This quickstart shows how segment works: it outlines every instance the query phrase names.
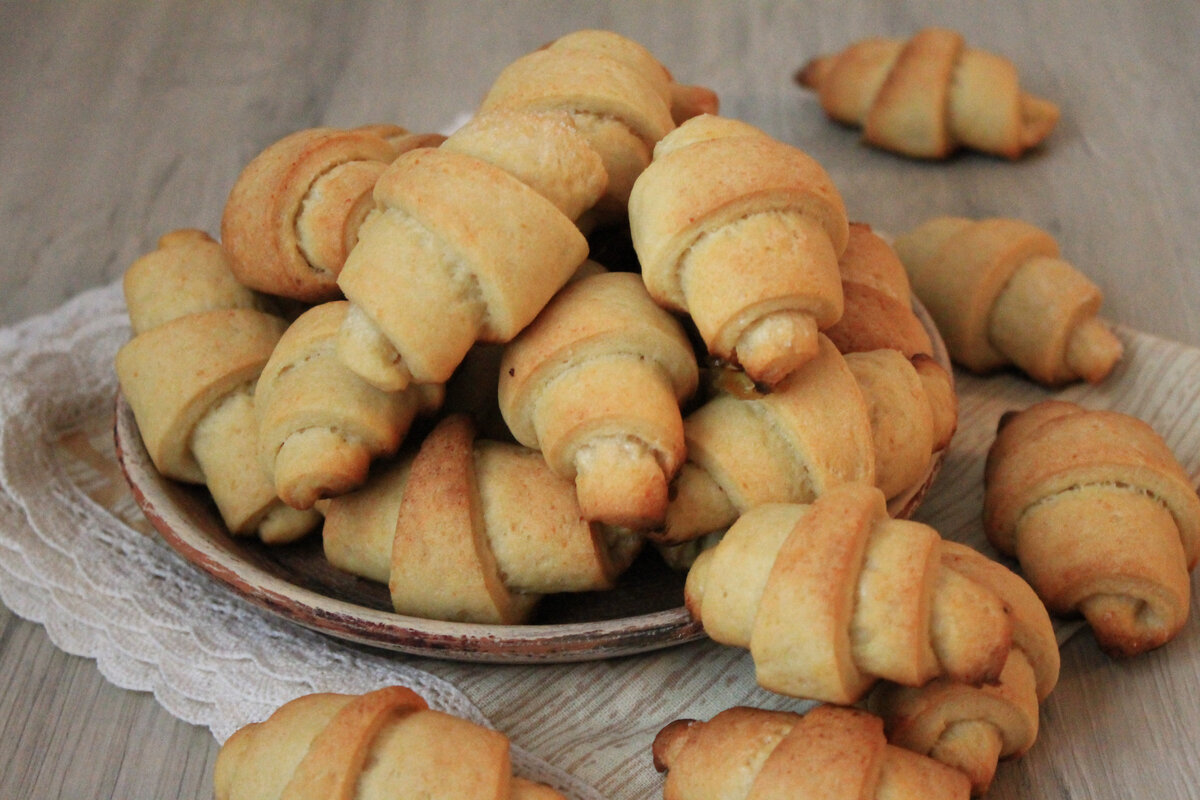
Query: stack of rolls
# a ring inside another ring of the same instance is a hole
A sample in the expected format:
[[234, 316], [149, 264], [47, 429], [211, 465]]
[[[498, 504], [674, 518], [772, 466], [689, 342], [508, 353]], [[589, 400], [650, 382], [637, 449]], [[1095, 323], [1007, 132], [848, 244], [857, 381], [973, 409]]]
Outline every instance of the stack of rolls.
[[[281, 309], [252, 369], [238, 378], [254, 471], [274, 505], [306, 521], [304, 531], [265, 534], [266, 541], [283, 542], [321, 526], [327, 559], [340, 568], [388, 585], [394, 610], [405, 615], [500, 624], [528, 623], [542, 594], [611, 588], [648, 540], [677, 568], [748, 510], [767, 501], [808, 502], [841, 483], [865, 481], [893, 499], [921, 484], [956, 427], [952, 377], [930, 359], [932, 343], [911, 314], [908, 287], [894, 282], [894, 253], [864, 225], [850, 225], [832, 178], [807, 154], [742, 121], [721, 117], [714, 92], [682, 83], [635, 41], [607, 31], [577, 31], [517, 60], [500, 72], [474, 115], [449, 135], [416, 133], [394, 124], [304, 129], [271, 144], [249, 162], [232, 187], [221, 223], [222, 242], [207, 241], [246, 297], [272, 299]], [[626, 225], [638, 264], [611, 270], [590, 260], [589, 235]], [[154, 444], [156, 401], [133, 380], [122, 381], [139, 425]], [[174, 437], [203, 447], [205, 427], [185, 422]], [[890, 303], [886, 325], [873, 320], [859, 297]], [[712, 181], [714, 158], [736, 165], [730, 185]], [[163, 474], [200, 481], [198, 470], [172, 469], [164, 460]], [[748, 285], [741, 269], [774, 252]], [[443, 593], [427, 585], [433, 574], [460, 588]], [[439, 512], [415, 505], [425, 495], [444, 498]], [[538, 497], [539, 513], [521, 523], [519, 510]], [[471, 558], [450, 559], [453, 539], [465, 544]], [[754, 465], [751, 442], [772, 458]], [[218, 342], [209, 354], [227, 359], [232, 351]], [[230, 515], [231, 531], [248, 526]], [[825, 329], [845, 340], [840, 351]], [[668, 556], [686, 546], [688, 559]]]
[[[746, 122], [720, 116], [713, 91], [680, 83], [641, 44], [607, 31], [577, 31], [515, 61], [499, 74], [473, 117], [446, 137], [387, 124], [300, 130], [270, 145], [248, 163], [228, 194], [219, 242], [197, 230], [172, 231], [125, 273], [132, 337], [116, 356], [116, 374], [155, 467], [168, 478], [206, 486], [229, 533], [284, 547], [320, 527], [324, 555], [335, 568], [385, 586], [398, 615], [492, 625], [531, 624], [545, 594], [610, 590], [645, 549], [686, 573], [685, 608], [716, 643], [747, 649], [763, 688], [821, 705], [807, 715], [744, 709], [666, 726], [652, 746], [668, 799], [779, 796], [852, 787], [851, 797], [959, 797], [988, 790], [999, 760], [1024, 754], [1038, 734], [1038, 708], [1058, 680], [1059, 656], [1048, 613], [1082, 613], [1107, 651], [1130, 656], [1169, 642], [1188, 617], [1191, 573], [1200, 557], [1200, 498], [1162, 440], [1136, 419], [1053, 400], [1004, 418], [986, 463], [985, 530], [992, 545], [1019, 562], [1014, 571], [908, 518], [957, 431], [958, 399], [940, 335], [955, 362], [979, 374], [1010, 366], [1046, 386], [1106, 379], [1122, 356], [1121, 340], [1097, 317], [1101, 292], [1061, 257], [1051, 235], [1021, 220], [936, 217], [890, 244], [864, 223], [851, 222], [833, 179], [811, 156]], [[560, 798], [555, 791], [512, 776], [504, 737], [429, 711], [420, 698], [396, 687], [360, 697], [315, 695], [232, 737], [217, 760], [217, 796], [304, 795], [371, 797], [396, 790], [389, 764], [403, 764], [410, 794], [452, 773], [461, 797]], [[1018, 91], [1011, 69], [936, 29], [905, 43], [876, 40], [810, 66], [803, 77], [839, 115], [857, 68], [874, 76], [880, 96], [853, 95], [870, 141], [929, 159], [968, 145], [1016, 158], [1050, 131], [1056, 110]], [[960, 114], [983, 73], [1008, 76], [1004, 142], [972, 129]], [[929, 102], [920, 64], [951, 104], [922, 124], [924, 143], [895, 142], [890, 123]], [[635, 264], [596, 264], [589, 236], [626, 225]], [[468, 743], [481, 767], [460, 769], [449, 742]], [[915, 314], [920, 298], [938, 330]], [[287, 763], [260, 776], [259, 760]], [[1143, 545], [1128, 554], [1131, 523]]]

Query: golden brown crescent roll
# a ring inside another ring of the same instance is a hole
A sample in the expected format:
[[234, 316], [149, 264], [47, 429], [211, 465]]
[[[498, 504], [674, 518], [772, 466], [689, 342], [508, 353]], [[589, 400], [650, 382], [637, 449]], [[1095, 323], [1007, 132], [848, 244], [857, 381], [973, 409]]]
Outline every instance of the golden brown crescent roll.
[[268, 719], [239, 728], [220, 748], [214, 767], [213, 781], [216, 800], [319, 800], [380, 800], [399, 797], [434, 797], [449, 800], [565, 800], [552, 788], [513, 776], [508, 739], [501, 733], [450, 714], [430, 709], [424, 699], [408, 688], [393, 686], [358, 695], [323, 693], [303, 695], [280, 706]]
[[999, 760], [1020, 757], [1034, 744], [1039, 728], [1039, 706], [1057, 683], [1061, 656], [1047, 609], [1028, 583], [1003, 565], [960, 543], [944, 541], [941, 559], [953, 569], [992, 589], [1012, 609], [1013, 645], [996, 685], [971, 686], [939, 677], [919, 688], [880, 683], [870, 696], [870, 709], [883, 718], [889, 742], [931, 757], [963, 772], [970, 778], [974, 795], [984, 794], [990, 786]]
[[382, 390], [397, 391], [412, 383], [445, 383], [476, 341], [507, 342], [529, 323], [587, 257], [587, 241], [571, 219], [537, 191], [494, 164], [452, 149], [419, 148], [402, 155], [385, 170], [374, 187], [377, 206], [360, 227], [359, 238], [337, 280], [351, 305], [338, 338], [338, 355], [349, 368]]
[[946, 447], [957, 423], [956, 401], [950, 376], [930, 359], [909, 360], [893, 349], [841, 356], [828, 338], [819, 335], [819, 354], [770, 391], [760, 392], [746, 382], [733, 379], [738, 373], [724, 373], [723, 389], [683, 420], [687, 457], [675, 480], [663, 528], [649, 535], [665, 545], [690, 541], [727, 527], [745, 510], [769, 502], [807, 503], [839, 483], [860, 482], [878, 485], [889, 499], [897, 497], [924, 479], [934, 453]]
[[674, 121], [678, 124], [702, 113], [717, 113], [719, 100], [715, 92], [706, 87], [682, 84], [676, 81], [667, 68], [655, 59], [647, 49], [635, 41], [608, 30], [584, 29], [563, 36], [551, 43], [548, 48], [563, 51], [582, 51], [588, 55], [602, 55], [622, 63], [635, 71], [653, 86], [656, 93], [667, 101]]
[[331, 301], [308, 309], [289, 326], [275, 347], [257, 383], [255, 394], [260, 457], [281, 498], [293, 508], [310, 508], [317, 500], [349, 492], [365, 482], [372, 459], [395, 454], [417, 415], [437, 410], [445, 391], [437, 384], [413, 385], [399, 392], [382, 392], [345, 367], [336, 356], [336, 337], [349, 307], [348, 301]]
[[587, 139], [578, 129], [571, 115], [563, 111], [526, 111], [498, 108], [475, 115], [442, 143], [441, 149], [469, 155], [491, 163], [517, 178], [551, 202], [568, 218], [578, 221], [603, 195], [608, 179], [603, 161]]
[[915, 158], [942, 159], [961, 147], [1014, 159], [1040, 144], [1056, 126], [1060, 112], [1055, 104], [1020, 89], [1016, 67], [1004, 57], [966, 46], [961, 35], [953, 31], [928, 27], [906, 41], [876, 37], [857, 42], [840, 53], [811, 60], [796, 76], [800, 84], [817, 92], [822, 107], [830, 118], [862, 129], [866, 143]]
[[869, 408], [847, 363], [828, 339], [819, 337], [818, 354], [771, 391], [761, 393], [737, 372], [720, 373], [717, 393], [683, 420], [687, 458], [674, 482], [664, 528], [649, 534], [658, 542], [672, 544], [690, 541], [729, 526], [745, 510], [770, 502], [807, 503], [835, 485], [852, 481], [871, 483], [875, 480], [875, 461]]
[[881, 720], [863, 710], [822, 704], [803, 714], [736, 706], [721, 712], [708, 721], [678, 720], [661, 729], [652, 746], [655, 767], [666, 774], [663, 791], [664, 800], [751, 800], [755, 798], [821, 798], [825, 800], [948, 800], [969, 798], [969, 783], [961, 773], [916, 753], [886, 743]]
[[540, 453], [514, 444], [477, 440], [468, 417], [457, 415], [444, 418], [428, 436], [415, 456], [392, 462], [357, 491], [329, 500], [323, 534], [326, 557], [334, 566], [369, 579], [388, 583], [396, 612], [424, 618], [513, 625], [527, 619], [542, 594], [608, 589], [640, 549], [640, 537], [584, 520], [571, 482], [554, 474]]
[[500, 365], [499, 407], [515, 438], [524, 445], [541, 450], [555, 473], [574, 481], [584, 517], [605, 523], [640, 528], [661, 524], [668, 500], [668, 485], [686, 455], [680, 403], [693, 394], [698, 384], [698, 369], [693, 349], [679, 321], [653, 302], [638, 275], [615, 272], [585, 277], [566, 286], [506, 349]]
[[848, 483], [830, 489], [810, 504], [766, 504], [745, 512], [714, 547], [699, 554], [688, 574], [684, 593], [688, 609], [714, 641], [750, 649], [760, 686], [780, 694], [843, 704], [855, 703], [881, 678], [916, 687], [941, 674], [971, 684], [996, 681], [1012, 644], [1009, 609], [995, 593], [941, 560], [943, 540], [933, 528], [917, 522], [889, 519], [882, 493], [871, 485]]
[[319, 524], [319, 514], [289, 508], [279, 499], [257, 456], [257, 429], [253, 397], [255, 383], [287, 323], [268, 311], [263, 298], [235, 281], [225, 249], [199, 230], [177, 230], [162, 237], [156, 250], [136, 260], [124, 274], [124, 289], [134, 335], [117, 353], [115, 365], [120, 387], [132, 410], [148, 452], [157, 470], [168, 478], [207, 486], [229, 531], [235, 535], [257, 535], [268, 543], [292, 542]]
[[605, 194], [595, 210], [596, 222], [603, 223], [623, 219], [631, 185], [651, 160], [654, 145], [675, 126], [676, 120], [717, 109], [716, 95], [706, 88], [677, 85], [666, 68], [639, 43], [611, 31], [583, 30], [570, 33], [508, 65], [495, 80], [482, 103], [481, 113], [497, 109], [522, 110], [558, 110], [568, 113], [602, 159], [608, 178]]
[[1046, 232], [1024, 221], [1006, 218], [974, 220], [956, 217], [938, 217], [897, 238], [894, 245], [911, 279], [913, 289], [935, 321], [954, 361], [980, 374], [1012, 364], [1042, 384], [1055, 385], [1080, 379], [1095, 383], [1104, 379], [1122, 355], [1122, 344], [1097, 316], [1102, 300], [1100, 289], [1060, 256], [1057, 242]]
[[890, 501], [921, 482], [927, 474], [934, 454], [947, 448], [957, 425], [957, 399], [951, 375], [930, 357], [919, 354], [908, 360], [897, 349], [886, 348], [846, 354], [845, 360], [855, 378], [869, 409], [875, 463], [875, 483]]
[[297, 131], [270, 145], [247, 164], [233, 186], [223, 213], [221, 239], [231, 256], [234, 273], [243, 284], [262, 291], [310, 303], [336, 299], [340, 294], [335, 280], [356, 241], [359, 227], [373, 206], [372, 187], [389, 162], [408, 149], [435, 144], [445, 137], [413, 134], [398, 126], [376, 125], [352, 129], [316, 128]]
[[848, 224], [842, 199], [824, 169], [804, 153], [743, 122], [704, 114], [687, 121], [656, 145], [654, 160], [637, 180], [630, 198], [630, 232], [650, 293], [660, 305], [690, 315], [712, 356], [741, 366], [754, 381], [776, 384], [817, 353], [817, 332], [835, 323], [842, 315], [843, 297], [837, 262], [847, 244]]
[[433, 150], [397, 161], [379, 181], [375, 196], [378, 207], [362, 227], [363, 246], [352, 255], [338, 283], [352, 304], [338, 344], [339, 357], [359, 376], [381, 389], [398, 392], [410, 383], [445, 383], [475, 343], [506, 343], [533, 318], [587, 256], [587, 243], [577, 226], [602, 195], [609, 180], [602, 159], [568, 113], [557, 109], [496, 108], [475, 115]]
[[934, 356], [932, 340], [913, 309], [911, 286], [904, 266], [890, 246], [865, 223], [850, 223], [848, 244], [839, 261], [844, 300], [843, 313], [839, 321], [824, 331], [842, 353], [894, 348], [909, 357], [919, 354]]
[[1025, 576], [1053, 614], [1080, 613], [1087, 619], [1101, 647], [1112, 655], [1133, 655], [1160, 646], [1174, 637], [1188, 618], [1190, 599], [1189, 573], [1200, 559], [1200, 502], [1190, 479], [1160, 436], [1145, 422], [1120, 412], [1085, 409], [1073, 403], [1049, 400], [1003, 417], [986, 463], [984, 520], [987, 537], [998, 550], [1016, 557]]

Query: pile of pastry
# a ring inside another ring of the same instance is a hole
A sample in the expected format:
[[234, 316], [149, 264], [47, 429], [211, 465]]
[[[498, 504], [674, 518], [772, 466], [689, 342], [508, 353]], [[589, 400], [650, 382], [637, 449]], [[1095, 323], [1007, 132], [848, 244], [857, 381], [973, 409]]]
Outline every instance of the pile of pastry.
[[[115, 364], [152, 462], [165, 476], [206, 486], [230, 532], [287, 544], [318, 529], [334, 566], [386, 584], [399, 614], [512, 625], [528, 620], [541, 595], [609, 588], [647, 544], [687, 574], [686, 605], [714, 641], [749, 649], [764, 688], [829, 704], [807, 715], [735, 709], [709, 722], [668, 725], [653, 746], [669, 799], [815, 791], [828, 783], [936, 797], [984, 792], [999, 760], [1025, 752], [1037, 733], [1038, 706], [1058, 679], [1058, 651], [1047, 611], [1084, 614], [1107, 649], [1130, 655], [1165, 643], [1183, 624], [1200, 543], [1200, 500], [1162, 439], [1133, 417], [1051, 401], [1006, 417], [988, 460], [985, 523], [992, 544], [1015, 559], [1019, 572], [903, 517], [920, 495], [958, 423], [953, 378], [933, 357], [936, 338], [962, 367], [983, 373], [1008, 366], [1048, 385], [1105, 379], [1121, 355], [1121, 343], [1097, 316], [1101, 292], [1061, 256], [1051, 235], [1021, 220], [937, 217], [889, 243], [848, 217], [832, 179], [809, 155], [740, 120], [720, 116], [713, 92], [681, 84], [638, 43], [606, 31], [577, 31], [517, 60], [500, 73], [473, 118], [448, 136], [413, 134], [397, 126], [299, 130], [250, 161], [232, 188], [217, 241], [198, 231], [173, 231], [126, 272], [125, 291], [134, 334]], [[1014, 158], [1049, 134], [1058, 111], [1021, 91], [1009, 61], [967, 48], [954, 33], [931, 29], [905, 43], [871, 39], [800, 73], [833, 118], [863, 126], [869, 142], [918, 157], [937, 158], [962, 145]], [[396, 755], [416, 772], [463, 759], [433, 751], [432, 741], [458, 739], [458, 728], [401, 691], [356, 698], [323, 696], [282, 714], [288, 738], [237, 736], [222, 750], [217, 795], [255, 746], [295, 766], [271, 777], [300, 787], [344, 779]], [[495, 769], [460, 796], [549, 797], [548, 789], [510, 778], [503, 737], [475, 735]], [[913, 311], [914, 292], [938, 326], [933, 338]]]

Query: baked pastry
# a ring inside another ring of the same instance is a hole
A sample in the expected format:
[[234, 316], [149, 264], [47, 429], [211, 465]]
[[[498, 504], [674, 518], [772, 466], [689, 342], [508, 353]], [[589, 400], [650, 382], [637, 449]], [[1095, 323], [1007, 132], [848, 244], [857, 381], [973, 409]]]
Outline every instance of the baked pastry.
[[656, 93], [668, 102], [674, 122], [680, 124], [694, 116], [705, 113], [718, 113], [719, 100], [715, 92], [704, 86], [682, 84], [676, 81], [667, 68], [659, 62], [641, 45], [633, 40], [608, 30], [584, 29], [563, 36], [551, 43], [548, 48], [565, 52], [582, 50], [587, 56], [602, 55], [613, 59], [632, 69], [653, 86]]
[[214, 767], [213, 781], [216, 800], [273, 800], [277, 798], [367, 800], [388, 797], [435, 797], [450, 800], [565, 800], [552, 788], [513, 776], [508, 739], [501, 733], [450, 714], [430, 709], [424, 699], [408, 688], [393, 686], [358, 695], [322, 693], [303, 695], [282, 705], [266, 720], [241, 727], [220, 747]]
[[844, 301], [842, 318], [824, 331], [841, 353], [862, 352], [892, 347], [910, 358], [919, 354], [934, 356], [933, 344], [929, 334], [913, 310], [911, 285], [903, 264], [887, 242], [871, 230], [866, 223], [850, 223], [848, 244], [839, 261]]
[[150, 458], [159, 472], [170, 479], [207, 486], [228, 529], [234, 535], [256, 535], [268, 543], [291, 542], [320, 524], [318, 513], [291, 509], [280, 500], [258, 457], [253, 391], [258, 376], [287, 325], [283, 319], [267, 311], [266, 300], [235, 280], [224, 248], [200, 230], [181, 229], [162, 236], [156, 250], [138, 259], [126, 270], [123, 286], [134, 335], [116, 354], [115, 367], [121, 390], [131, 407]]
[[846, 354], [845, 359], [868, 406], [870, 415], [876, 479], [875, 484], [889, 500], [918, 485], [927, 475], [934, 455], [948, 447], [957, 424], [957, 399], [951, 375], [931, 358], [920, 353], [909, 360], [896, 350], [885, 348], [871, 351]]
[[922, 481], [936, 452], [945, 448], [956, 426], [957, 412], [951, 377], [936, 362], [920, 356], [911, 361], [893, 349], [841, 356], [828, 338], [819, 335], [819, 354], [773, 389], [762, 393], [733, 373], [724, 373], [720, 392], [684, 419], [687, 458], [672, 486], [672, 497], [662, 529], [648, 534], [661, 543], [678, 545], [730, 526], [741, 512], [765, 503], [808, 503], [839, 483], [858, 482], [877, 485], [890, 500]]
[[[516, 441], [499, 408], [498, 395], [502, 359], [507, 344], [476, 344], [470, 351], [445, 386], [445, 399], [442, 406], [443, 414], [461, 413], [470, 416], [480, 438], [512, 442]], [[576, 271], [569, 282], [608, 271], [603, 265], [589, 258]]]
[[790, 696], [843, 704], [858, 702], [879, 678], [916, 687], [941, 674], [972, 685], [997, 680], [1011, 646], [1012, 626], [1007, 605], [991, 590], [941, 560], [942, 538], [927, 524], [888, 518], [882, 492], [864, 484], [846, 483], [828, 490], [810, 504], [766, 504], [749, 510], [738, 519], [716, 546], [699, 554], [688, 574], [684, 592], [687, 608], [716, 642], [750, 649], [760, 686]]
[[637, 180], [630, 198], [629, 219], [631, 235], [649, 292], [661, 306], [690, 315], [711, 356], [742, 367], [754, 381], [776, 384], [817, 353], [817, 332], [835, 323], [842, 314], [843, 298], [837, 263], [848, 241], [848, 224], [842, 200], [825, 170], [804, 152], [774, 139], [748, 123], [704, 114], [687, 121], [656, 145], [654, 160]]
[[542, 594], [607, 589], [631, 562], [642, 544], [637, 535], [587, 522], [581, 515], [571, 482], [554, 475], [539, 452], [506, 442], [476, 441], [469, 418], [459, 415], [444, 418], [423, 442], [416, 455], [390, 463], [358, 491], [332, 499], [327, 506], [323, 535], [326, 558], [336, 567], [372, 580], [388, 583], [396, 612], [416, 617], [512, 625], [527, 620]]
[[498, 108], [475, 115], [441, 143], [441, 149], [469, 155], [491, 163], [517, 178], [555, 205], [565, 216], [577, 222], [600, 200], [606, 188], [609, 179], [602, 158], [578, 129], [572, 116], [564, 111], [529, 111]]
[[954, 362], [981, 374], [1012, 364], [1037, 381], [1050, 386], [1081, 379], [1094, 383], [1104, 380], [1123, 353], [1121, 343], [1097, 316], [1102, 300], [1100, 289], [1060, 256], [1058, 246], [1050, 234], [1026, 222], [1007, 218], [972, 219], [938, 216], [896, 239], [895, 248], [912, 281], [912, 287], [938, 326]]
[[415, 147], [434, 145], [444, 136], [411, 134], [400, 126], [374, 125], [352, 129], [316, 128], [297, 131], [270, 145], [248, 163], [230, 191], [221, 222], [221, 240], [230, 254], [234, 273], [243, 284], [264, 292], [311, 303], [339, 298], [336, 278], [357, 238], [357, 230], [373, 205], [372, 188], [385, 167], [402, 152]]
[[437, 384], [413, 385], [400, 392], [382, 392], [346, 368], [336, 356], [336, 337], [349, 307], [348, 301], [332, 301], [309, 308], [288, 327], [275, 347], [258, 380], [255, 393], [259, 453], [281, 499], [296, 509], [311, 508], [317, 500], [350, 492], [365, 482], [372, 460], [396, 453], [417, 415], [437, 410], [445, 391]]
[[862, 128], [864, 140], [871, 145], [916, 158], [941, 159], [964, 147], [1014, 160], [1042, 142], [1056, 126], [1060, 112], [1055, 104], [1020, 89], [1017, 69], [1008, 58], [966, 46], [960, 33], [944, 29], [926, 28], [908, 39], [870, 38], [851, 45], [839, 54], [813, 59], [796, 74], [798, 83], [817, 92], [823, 110], [833, 120]]
[[507, 342], [530, 322], [587, 256], [587, 241], [574, 222], [541, 194], [494, 164], [450, 149], [420, 147], [401, 156], [386, 169], [375, 185], [376, 207], [360, 227], [359, 240], [338, 277], [338, 285], [352, 304], [338, 338], [338, 355], [349, 368], [380, 389], [397, 392], [411, 383], [445, 383], [476, 341]]
[[596, 208], [595, 221], [602, 224], [623, 219], [632, 184], [650, 162], [654, 145], [682, 119], [704, 111], [716, 111], [717, 95], [701, 87], [681, 86], [674, 81], [668, 70], [639, 43], [607, 30], [581, 30], [566, 35], [508, 65], [491, 86], [480, 108], [483, 113], [494, 109], [537, 110], [557, 109], [569, 113], [577, 126], [603, 160], [608, 179], [605, 195]]
[[1086, 409], [1065, 401], [1047, 400], [1003, 417], [985, 464], [984, 526], [989, 540], [1000, 552], [1017, 557], [1021, 570], [1053, 614], [1082, 613], [1103, 649], [1113, 655], [1134, 655], [1159, 646], [1173, 638], [1188, 618], [1191, 589], [1189, 575], [1200, 557], [1200, 502], [1188, 476], [1160, 436], [1145, 422], [1120, 412]]
[[642, 529], [661, 524], [668, 501], [668, 485], [686, 455], [680, 404], [696, 392], [699, 376], [694, 351], [679, 321], [651, 300], [640, 277], [632, 273], [612, 272], [581, 278], [563, 289], [505, 351], [501, 360], [498, 395], [500, 410], [518, 442], [543, 452], [554, 473], [574, 481], [584, 518], [609, 524]]
[[967, 800], [970, 787], [964, 775], [931, 759], [886, 743], [881, 721], [865, 711], [823, 704], [803, 714], [738, 706], [721, 712], [708, 721], [678, 720], [661, 729], [652, 746], [655, 768], [666, 773], [663, 791], [664, 800], [745, 800], [752, 798], [820, 798], [827, 800], [883, 800], [887, 798], [920, 798], [924, 800]]
[[834, 486], [847, 482], [874, 483], [876, 475], [869, 409], [850, 369], [829, 340], [820, 336], [818, 354], [771, 391], [761, 393], [738, 372], [718, 373], [715, 395], [683, 420], [687, 457], [674, 482], [663, 528], [649, 534], [659, 544], [680, 544], [727, 527], [748, 509], [771, 502], [807, 503]]
[[960, 543], [943, 542], [941, 560], [958, 572], [991, 589], [1010, 606], [1013, 623], [1013, 645], [996, 685], [971, 686], [939, 677], [919, 688], [880, 683], [870, 696], [870, 709], [883, 718], [889, 742], [931, 757], [957, 769], [970, 777], [973, 795], [987, 793], [999, 761], [1016, 758], [1028, 751], [1035, 741], [1039, 726], [1039, 707], [1057, 683], [1061, 663], [1057, 641], [1047, 610], [1028, 583], [1003, 565]]

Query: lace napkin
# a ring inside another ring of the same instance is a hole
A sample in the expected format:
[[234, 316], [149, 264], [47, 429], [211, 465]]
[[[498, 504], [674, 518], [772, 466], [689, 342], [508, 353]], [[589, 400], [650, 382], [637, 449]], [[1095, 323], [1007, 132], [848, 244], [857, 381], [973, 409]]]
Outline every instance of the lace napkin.
[[[318, 634], [250, 606], [188, 565], [154, 535], [135, 506], [116, 465], [111, 437], [115, 377], [111, 360], [130, 333], [120, 288], [115, 284], [85, 293], [51, 314], [0, 331], [0, 597], [14, 613], [43, 625], [58, 648], [94, 659], [105, 678], [124, 688], [150, 692], [173, 716], [209, 728], [218, 742], [297, 695], [315, 691], [361, 692], [389, 684], [410, 685], [433, 706], [502, 730], [514, 741], [514, 764], [520, 774], [552, 784], [575, 800], [646, 800], [661, 796], [661, 779], [651, 766], [650, 743], [663, 724], [680, 717], [707, 718], [734, 704], [802, 710], [806, 705], [758, 689], [747, 652], [703, 641], [638, 656], [578, 664], [500, 666], [441, 661], [372, 650]], [[1200, 471], [1200, 428], [1194, 425], [1194, 409], [1200, 406], [1200, 351], [1120, 328], [1127, 356], [1112, 377], [1099, 387], [1074, 386], [1055, 395], [1140, 416], [1164, 436], [1191, 475]], [[1001, 414], [1052, 394], [1012, 375], [981, 379], [959, 374], [960, 425], [943, 469], [917, 515], [947, 536], [989, 551], [980, 522], [983, 460]], [[1060, 639], [1075, 629], [1064, 625]]]

